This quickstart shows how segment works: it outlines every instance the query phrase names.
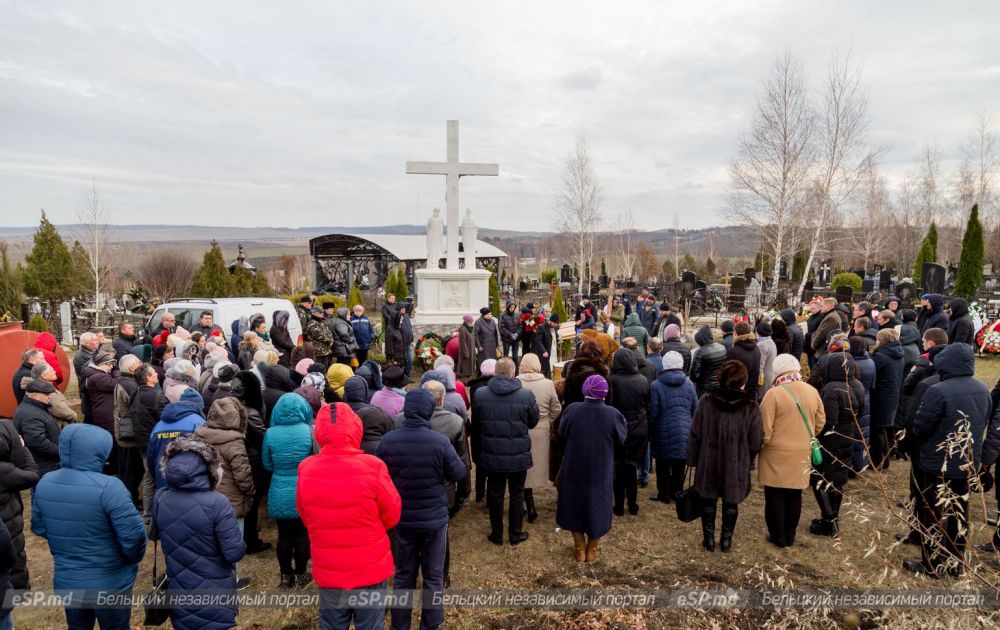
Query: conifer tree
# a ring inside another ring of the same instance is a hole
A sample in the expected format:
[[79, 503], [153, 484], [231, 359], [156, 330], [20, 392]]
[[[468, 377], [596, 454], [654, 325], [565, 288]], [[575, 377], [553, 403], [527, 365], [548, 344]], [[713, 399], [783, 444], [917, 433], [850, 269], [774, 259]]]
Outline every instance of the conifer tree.
[[363, 297], [359, 288], [356, 284], [352, 283], [352, 285], [349, 293], [347, 307], [352, 310], [355, 305], [360, 305], [364, 306]]
[[208, 251], [203, 255], [203, 262], [196, 274], [191, 286], [190, 292], [193, 297], [204, 297], [208, 298], [225, 297], [233, 295], [235, 291], [236, 281], [233, 274], [229, 273], [224, 260], [221, 248], [217, 242], [213, 240]]
[[963, 239], [960, 261], [956, 280], [955, 293], [960, 296], [972, 299], [977, 288], [983, 284], [984, 246], [983, 228], [979, 220], [978, 203], [972, 207]]
[[395, 293], [397, 297], [397, 302], [403, 302], [408, 300], [409, 296], [409, 291], [405, 267], [402, 266], [398, 267], [396, 272]]
[[6, 242], [0, 242], [0, 316], [10, 313], [16, 318], [20, 316], [20, 307], [24, 298], [23, 289], [23, 275], [21, 266], [11, 264], [8, 255], [8, 246]]
[[499, 286], [496, 277], [496, 275], [491, 273], [489, 281], [489, 305], [494, 317], [499, 317], [501, 311]]
[[73, 270], [73, 261], [69, 250], [53, 224], [48, 220], [43, 209], [39, 227], [34, 236], [32, 251], [26, 256], [23, 274], [24, 290], [30, 296], [35, 297], [53, 307], [59, 303], [72, 298], [74, 294], [74, 283], [76, 275]]

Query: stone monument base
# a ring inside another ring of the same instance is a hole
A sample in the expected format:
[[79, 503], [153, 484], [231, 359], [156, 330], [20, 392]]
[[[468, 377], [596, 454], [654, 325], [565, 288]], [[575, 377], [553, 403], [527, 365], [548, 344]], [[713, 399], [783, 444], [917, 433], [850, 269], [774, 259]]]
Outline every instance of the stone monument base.
[[471, 314], [478, 318], [480, 309], [485, 306], [489, 306], [489, 279], [492, 273], [488, 270], [472, 269], [449, 270], [445, 269], [418, 269], [415, 273], [416, 290], [418, 301], [413, 322], [415, 335], [430, 331], [439, 332], [445, 331], [450, 332], [461, 325], [464, 314]]

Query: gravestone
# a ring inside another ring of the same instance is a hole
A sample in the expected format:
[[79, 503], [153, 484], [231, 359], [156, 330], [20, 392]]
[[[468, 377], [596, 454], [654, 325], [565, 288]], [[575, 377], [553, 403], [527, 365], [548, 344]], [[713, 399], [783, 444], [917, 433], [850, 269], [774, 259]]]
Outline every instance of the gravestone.
[[703, 296], [707, 293], [708, 286], [706, 282], [701, 279], [697, 279], [695, 283], [695, 290], [701, 292]]
[[983, 274], [984, 278], [988, 278], [992, 277], [993, 273], [993, 267], [992, 263], [985, 263], [983, 269]]
[[819, 284], [822, 286], [828, 286], [832, 278], [832, 260], [828, 259], [823, 261], [819, 269]]
[[561, 269], [560, 274], [560, 282], [572, 283], [573, 279], [572, 268], [568, 264], [564, 264]]
[[744, 271], [744, 277], [746, 284], [756, 277], [756, 270], [752, 267], [747, 267]]
[[895, 291], [895, 295], [900, 299], [900, 308], [911, 308], [914, 303], [915, 292], [916, 288], [914, 284], [909, 282], [897, 284]]
[[936, 263], [924, 262], [922, 270], [922, 287], [925, 293], [943, 293], [945, 288], [946, 276], [946, 268], [942, 265]]
[[887, 291], [891, 288], [891, 283], [892, 271], [887, 269], [883, 269], [879, 274], [879, 280], [880, 290]]
[[610, 282], [610, 278], [607, 276], [600, 276], [599, 278], [599, 282], [601, 289], [607, 289], [609, 286]]
[[836, 298], [839, 303], [852, 303], [853, 292], [852, 288], [848, 286], [839, 286], [836, 291]]
[[696, 274], [691, 271], [686, 271], [682, 273], [681, 284], [681, 289], [684, 295], [688, 295], [695, 290], [695, 285], [698, 279]]
[[875, 291], [875, 281], [872, 279], [865, 279], [862, 283], [862, 291], [865, 293], [870, 293]]
[[732, 313], [738, 312], [743, 309], [746, 296], [746, 281], [744, 277], [740, 276], [734, 276], [730, 279], [729, 294], [727, 304], [728, 311]]
[[789, 277], [788, 276], [789, 272], [788, 267], [788, 260], [782, 259], [779, 264], [779, 281], [788, 281]]

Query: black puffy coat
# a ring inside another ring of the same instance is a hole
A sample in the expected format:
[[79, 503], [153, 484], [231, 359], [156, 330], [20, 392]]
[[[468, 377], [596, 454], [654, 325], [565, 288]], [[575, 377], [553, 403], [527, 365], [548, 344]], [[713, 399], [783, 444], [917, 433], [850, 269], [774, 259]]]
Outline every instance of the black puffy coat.
[[347, 308], [340, 308], [331, 326], [333, 342], [332, 348], [334, 357], [343, 358], [353, 356], [358, 347], [354, 334], [353, 326], [347, 319]]
[[839, 487], [847, 482], [852, 462], [854, 444], [860, 437], [860, 422], [864, 412], [864, 386], [855, 376], [856, 367], [853, 358], [848, 353], [832, 353], [825, 356], [820, 377], [823, 382], [821, 395], [826, 415], [826, 423], [817, 437], [823, 450], [823, 463], [814, 467], [824, 480]]
[[[969, 431], [971, 435], [974, 469], [978, 469], [982, 461], [983, 446], [992, 414], [992, 403], [989, 389], [975, 377], [975, 358], [971, 347], [965, 344], [950, 344], [936, 356], [934, 364], [941, 381], [929, 388], [924, 396], [913, 422], [912, 433], [921, 442], [919, 467], [925, 472], [950, 478], [965, 479], [969, 473], [961, 468], [966, 462], [964, 449], [949, 449], [942, 447], [956, 431], [960, 419], [967, 419]], [[988, 450], [995, 452], [995, 432], [991, 430], [988, 437], [992, 440]]]
[[373, 456], [382, 437], [394, 428], [394, 422], [384, 410], [369, 403], [370, 396], [367, 383], [364, 378], [356, 375], [346, 381], [344, 387], [344, 400], [358, 416], [361, 420], [363, 428], [363, 434], [361, 442], [361, 450]]
[[642, 461], [648, 441], [648, 413], [650, 401], [650, 384], [646, 377], [639, 373], [636, 355], [632, 350], [624, 348], [616, 351], [614, 357], [614, 365], [610, 378], [611, 388], [608, 403], [622, 413], [626, 421], [627, 433], [624, 445], [615, 445], [615, 461], [634, 463]]
[[786, 325], [788, 332], [789, 340], [789, 352], [799, 361], [804, 350], [805, 336], [801, 326], [798, 324], [795, 312], [791, 309], [785, 309], [780, 312], [780, 316]]
[[526, 471], [532, 466], [530, 431], [539, 422], [539, 410], [533, 394], [523, 387], [519, 380], [505, 376], [494, 376], [487, 385], [477, 391], [473, 405], [473, 413], [478, 429], [480, 444], [479, 464], [488, 472], [507, 473]]
[[144, 385], [140, 385], [132, 399], [129, 414], [132, 419], [136, 446], [141, 454], [147, 453], [152, 430], [159, 421], [162, 411], [169, 402], [161, 389]]
[[468, 470], [447, 437], [432, 430], [430, 420], [436, 405], [430, 393], [421, 388], [407, 393], [403, 408], [404, 420], [401, 427], [387, 434], [379, 442], [374, 454], [384, 461], [402, 501], [401, 517], [397, 526], [399, 530], [411, 532], [435, 532], [447, 524], [449, 516], [449, 500], [445, 483], [461, 481]]
[[939, 328], [946, 331], [950, 330], [949, 317], [943, 310], [943, 297], [938, 294], [930, 294], [927, 299], [931, 307], [929, 311], [924, 311], [925, 318], [921, 327], [921, 334], [925, 333], [929, 328]]
[[871, 427], [893, 427], [895, 423], [896, 412], [899, 402], [903, 384], [904, 356], [902, 346], [897, 340], [879, 348], [873, 353], [871, 358], [875, 364], [875, 384], [870, 394], [871, 414]]
[[948, 332], [948, 336], [949, 344], [962, 343], [968, 344], [975, 349], [976, 345], [976, 332], [974, 324], [969, 314], [968, 304], [965, 299], [957, 298], [949, 301], [950, 316]]
[[513, 343], [519, 340], [521, 336], [521, 327], [519, 319], [519, 315], [516, 308], [511, 312], [511, 308], [515, 304], [512, 302], [508, 302], [504, 310], [499, 317], [499, 331], [502, 342]]
[[749, 398], [757, 401], [761, 370], [761, 354], [752, 334], [735, 338], [733, 348], [728, 351], [726, 359], [740, 361], [747, 368], [748, 376], [745, 390]]
[[49, 411], [49, 405], [26, 396], [15, 411], [13, 421], [14, 425], [36, 462], [39, 477], [51, 471], [59, 468], [59, 429]]
[[[11, 571], [15, 566], [17, 556], [12, 537], [1, 519], [0, 519], [0, 602], [5, 600], [7, 592], [11, 587]], [[0, 618], [2, 618], [10, 613], [12, 609], [3, 607], [0, 603]]]
[[25, 395], [25, 391], [21, 386], [22, 379], [26, 378], [30, 378], [31, 370], [33, 366], [27, 363], [22, 363], [13, 376], [12, 381], [12, 388], [15, 398], [17, 404], [20, 404]]
[[39, 479], [38, 468], [29, 450], [21, 444], [21, 440], [12, 422], [0, 420], [0, 516], [8, 530], [13, 541], [16, 556], [14, 566], [11, 572], [11, 585], [18, 590], [30, 588], [24, 544], [24, 524], [21, 492], [34, 486]]
[[271, 414], [281, 396], [293, 390], [288, 369], [280, 364], [272, 366], [268, 369], [264, 378], [265, 388], [262, 393], [265, 410], [265, 423], [268, 428], [271, 424]]
[[295, 348], [295, 344], [291, 338], [287, 325], [290, 317], [287, 311], [281, 310], [273, 311], [272, 321], [273, 323], [269, 331], [271, 342], [275, 349], [280, 353], [279, 360], [279, 364], [286, 367], [290, 367], [290, 359], [292, 350]]
[[109, 373], [90, 365], [83, 369], [86, 380], [87, 397], [89, 401], [92, 423], [112, 433], [114, 432], [115, 388], [119, 379], [119, 372], [116, 367]]
[[699, 397], [703, 394], [717, 390], [719, 386], [718, 374], [722, 364], [726, 361], [727, 351], [723, 345], [715, 341], [711, 329], [708, 325], [703, 325], [695, 335], [695, 340], [699, 347], [692, 360], [690, 377], [696, 388]]

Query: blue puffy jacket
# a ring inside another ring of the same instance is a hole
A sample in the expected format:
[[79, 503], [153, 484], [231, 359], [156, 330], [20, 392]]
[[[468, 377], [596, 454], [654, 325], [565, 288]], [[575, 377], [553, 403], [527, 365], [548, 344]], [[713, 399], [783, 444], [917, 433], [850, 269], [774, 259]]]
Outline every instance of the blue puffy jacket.
[[434, 532], [448, 523], [449, 503], [445, 482], [457, 482], [465, 476], [466, 468], [448, 438], [432, 430], [429, 419], [437, 406], [432, 396], [427, 390], [417, 389], [407, 393], [403, 411], [404, 419], [401, 427], [384, 435], [376, 448], [375, 455], [384, 461], [394, 484], [402, 500], [402, 513], [397, 529], [414, 532]]
[[995, 442], [989, 448], [996, 451], [994, 430], [987, 432], [992, 419], [992, 402], [989, 389], [975, 377], [975, 357], [971, 346], [964, 344], [950, 344], [936, 355], [933, 363], [941, 381], [927, 389], [912, 424], [912, 432], [921, 443], [919, 466], [925, 472], [950, 478], [967, 479], [969, 472], [962, 467], [968, 464], [965, 449], [943, 448], [956, 433], [961, 419], [967, 419], [975, 471], [980, 467], [985, 438]]
[[165, 487], [164, 481], [159, 463], [166, 448], [173, 440], [180, 436], [192, 433], [200, 426], [206, 423], [203, 413], [203, 406], [184, 400], [172, 403], [165, 406], [156, 425], [151, 432], [147, 453], [147, 460], [148, 470], [155, 471], [155, 481], [157, 489]]
[[136, 579], [137, 567], [146, 552], [146, 538], [142, 519], [132, 502], [129, 492], [118, 478], [102, 474], [103, 466], [112, 450], [113, 439], [110, 433], [95, 425], [71, 424], [62, 431], [59, 438], [60, 468], [45, 475], [38, 484], [32, 501], [31, 525], [33, 533], [47, 540], [55, 565], [53, 584], [54, 589], [97, 589], [120, 590], [132, 588]]
[[296, 505], [296, 491], [299, 464], [313, 453], [313, 439], [311, 427], [313, 419], [312, 409], [303, 397], [293, 393], [285, 393], [277, 402], [271, 416], [271, 426], [266, 432], [263, 443], [262, 456], [264, 467], [273, 473], [268, 494], [268, 515], [275, 519], [294, 519], [299, 517]]
[[[234, 590], [236, 585], [235, 563], [245, 555], [246, 547], [233, 509], [228, 499], [215, 490], [221, 479], [221, 469], [215, 449], [199, 437], [191, 435], [174, 439], [165, 450], [162, 465], [166, 486], [157, 491], [153, 504], [153, 519], [160, 537], [165, 559], [170, 590]], [[235, 626], [236, 606], [176, 608], [171, 609], [171, 620], [175, 630], [224, 630]]]
[[374, 337], [374, 331], [369, 319], [363, 315], [360, 317], [351, 317], [350, 322], [353, 329], [356, 341], [359, 349], [367, 349], [371, 347]]
[[687, 454], [687, 443], [694, 412], [697, 406], [698, 399], [694, 385], [680, 369], [662, 371], [652, 384], [649, 423], [651, 454], [658, 459], [685, 459]]

